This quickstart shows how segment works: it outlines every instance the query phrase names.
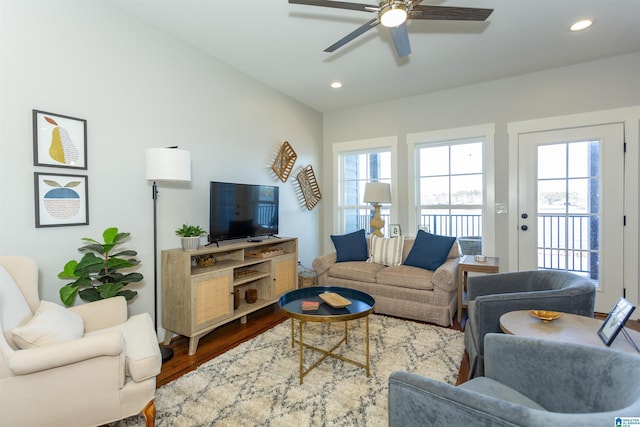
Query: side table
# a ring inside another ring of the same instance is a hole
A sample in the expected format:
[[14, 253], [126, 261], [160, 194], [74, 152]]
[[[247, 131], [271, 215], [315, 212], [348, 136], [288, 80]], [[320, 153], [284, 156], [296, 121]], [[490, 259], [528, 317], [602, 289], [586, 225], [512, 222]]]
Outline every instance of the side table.
[[458, 265], [458, 305], [457, 314], [458, 321], [460, 324], [462, 317], [462, 308], [468, 306], [463, 303], [463, 294], [467, 288], [468, 272], [473, 272], [489, 274], [499, 272], [499, 258], [495, 257], [485, 257], [485, 262], [475, 261], [475, 255], [464, 255]]
[[[604, 320], [567, 313], [563, 313], [561, 317], [553, 321], [543, 321], [530, 315], [529, 310], [519, 310], [503, 314], [499, 320], [502, 331], [508, 334], [544, 339], [558, 342], [571, 343], [607, 348], [598, 335], [598, 331]], [[636, 352], [635, 348], [630, 344], [623, 334], [619, 334], [609, 348], [626, 352]], [[633, 330], [627, 329], [626, 332], [634, 343], [640, 343], [640, 332]]]

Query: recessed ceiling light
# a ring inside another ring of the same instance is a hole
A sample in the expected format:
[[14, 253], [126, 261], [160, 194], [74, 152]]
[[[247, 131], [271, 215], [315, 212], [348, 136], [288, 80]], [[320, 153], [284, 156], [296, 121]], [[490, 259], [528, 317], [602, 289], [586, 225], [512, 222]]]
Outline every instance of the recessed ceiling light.
[[331, 88], [337, 89], [342, 87], [342, 83], [338, 81], [334, 81], [336, 82], [332, 82], [330, 86], [331, 86]]
[[571, 25], [570, 30], [571, 31], [580, 31], [588, 28], [593, 25], [593, 20], [589, 19], [585, 19], [578, 21]]

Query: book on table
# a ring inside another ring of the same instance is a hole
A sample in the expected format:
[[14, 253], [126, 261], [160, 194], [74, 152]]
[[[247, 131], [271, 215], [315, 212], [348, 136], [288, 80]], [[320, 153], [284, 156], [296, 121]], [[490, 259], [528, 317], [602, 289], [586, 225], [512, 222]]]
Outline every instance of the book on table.
[[302, 301], [301, 303], [302, 311], [317, 311], [320, 303], [317, 301]]

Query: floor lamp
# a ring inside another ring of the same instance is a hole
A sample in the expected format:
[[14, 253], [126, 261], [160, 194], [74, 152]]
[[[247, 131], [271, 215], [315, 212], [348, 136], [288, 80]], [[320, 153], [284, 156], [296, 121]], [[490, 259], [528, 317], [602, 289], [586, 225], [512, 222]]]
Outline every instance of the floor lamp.
[[374, 215], [370, 222], [371, 229], [373, 234], [379, 237], [383, 237], [383, 236], [380, 230], [384, 227], [385, 222], [380, 215], [380, 203], [391, 203], [391, 199], [390, 184], [378, 182], [368, 182], [365, 186], [363, 201], [365, 203], [372, 203], [374, 207]]
[[[158, 196], [157, 181], [191, 182], [191, 160], [189, 151], [179, 149], [176, 147], [169, 147], [167, 148], [151, 148], [147, 149], [145, 154], [146, 162], [146, 179], [153, 182], [152, 188], [153, 208], [153, 227], [154, 257], [154, 298], [155, 326], [156, 332], [158, 327], [157, 279], [158, 271], [157, 260], [158, 256], [157, 243], [157, 200]], [[163, 363], [169, 360], [173, 357], [173, 349], [164, 345], [160, 347]]]

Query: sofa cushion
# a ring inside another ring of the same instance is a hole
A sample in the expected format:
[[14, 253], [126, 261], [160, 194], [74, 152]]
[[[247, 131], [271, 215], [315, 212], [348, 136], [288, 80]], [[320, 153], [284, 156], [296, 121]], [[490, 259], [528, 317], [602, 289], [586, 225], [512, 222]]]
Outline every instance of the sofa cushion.
[[337, 263], [331, 266], [327, 274], [331, 277], [342, 279], [358, 281], [372, 283], [376, 283], [376, 276], [379, 271], [388, 268], [383, 265], [379, 264], [363, 262], [349, 262]]
[[389, 285], [424, 290], [432, 290], [434, 286], [431, 279], [433, 275], [433, 272], [420, 268], [404, 265], [399, 266], [393, 266], [381, 269], [377, 274], [376, 279], [378, 284]]
[[336, 250], [337, 262], [362, 261], [366, 261], [368, 258], [368, 248], [364, 228], [355, 232], [342, 235], [332, 235], [330, 236]]
[[434, 271], [443, 264], [446, 260], [456, 239], [455, 237], [442, 236], [432, 234], [419, 230], [417, 234], [412, 248], [404, 263], [406, 265], [422, 268], [429, 270]]
[[367, 261], [388, 266], [396, 266], [402, 264], [402, 255], [404, 239], [404, 236], [400, 236], [391, 238], [382, 238], [372, 234], [370, 242], [370, 256]]
[[12, 330], [14, 343], [21, 349], [25, 349], [35, 347], [39, 347], [71, 341], [81, 338], [84, 333], [84, 325], [81, 316], [54, 303], [46, 301], [41, 301], [39, 308], [34, 315], [25, 325], [17, 327]]

